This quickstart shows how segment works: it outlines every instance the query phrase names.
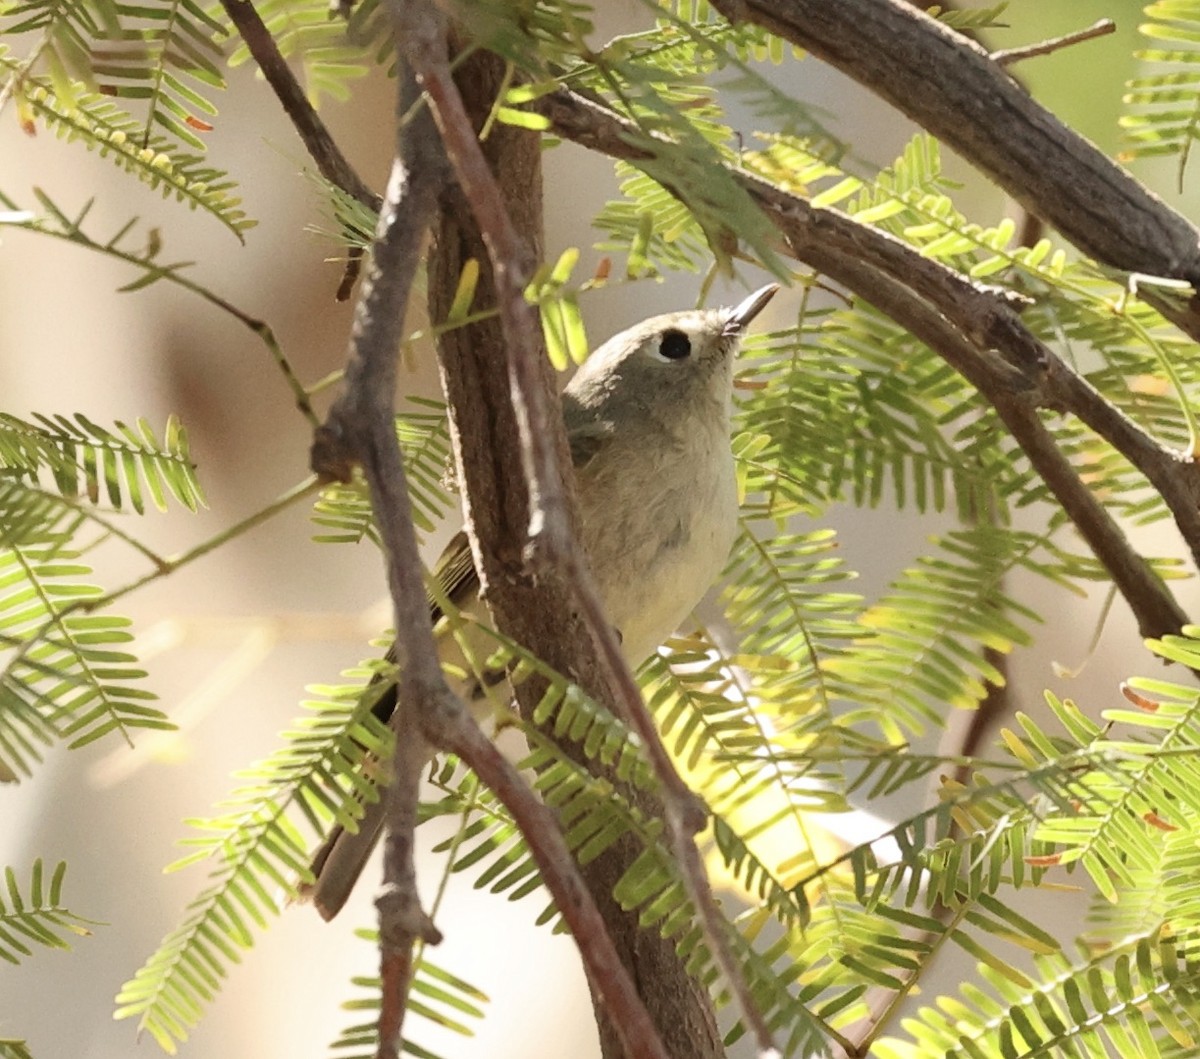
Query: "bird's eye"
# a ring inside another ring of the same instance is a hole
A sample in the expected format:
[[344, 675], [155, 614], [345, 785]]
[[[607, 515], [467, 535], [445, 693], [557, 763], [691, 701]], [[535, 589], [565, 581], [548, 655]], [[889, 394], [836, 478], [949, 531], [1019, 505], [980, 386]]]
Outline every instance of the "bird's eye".
[[665, 358], [671, 360], [679, 360], [691, 355], [691, 341], [685, 333], [677, 329], [669, 329], [663, 332], [660, 342], [659, 353]]

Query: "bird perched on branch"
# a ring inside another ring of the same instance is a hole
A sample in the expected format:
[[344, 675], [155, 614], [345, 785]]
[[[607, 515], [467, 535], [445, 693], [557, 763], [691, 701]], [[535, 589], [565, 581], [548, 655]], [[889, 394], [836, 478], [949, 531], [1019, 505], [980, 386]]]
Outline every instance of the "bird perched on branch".
[[[576, 477], [582, 542], [608, 618], [621, 635], [623, 650], [632, 666], [639, 665], [687, 616], [722, 571], [736, 534], [737, 492], [730, 438], [734, 359], [747, 328], [779, 288], [768, 284], [731, 309], [693, 310], [652, 317], [610, 338], [587, 359], [562, 394], [563, 415]], [[382, 799], [367, 806], [356, 833], [336, 825], [312, 859], [314, 882], [302, 888], [326, 920], [341, 910], [379, 837], [384, 816]], [[434, 569], [440, 598], [486, 621], [466, 534], [457, 534]], [[395, 707], [394, 687], [375, 706], [375, 714], [386, 721]], [[458, 690], [466, 700], [483, 698], [481, 682], [464, 681]], [[452, 637], [443, 637], [445, 657], [457, 652]], [[441, 606], [431, 599], [431, 621], [442, 618]]]

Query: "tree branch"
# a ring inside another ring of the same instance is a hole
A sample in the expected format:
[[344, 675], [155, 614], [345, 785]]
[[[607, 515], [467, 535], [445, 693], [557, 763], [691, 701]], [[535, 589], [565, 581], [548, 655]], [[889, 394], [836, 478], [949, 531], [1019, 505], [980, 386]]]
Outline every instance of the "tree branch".
[[[1033, 100], [982, 47], [900, 0], [714, 0], [714, 6], [732, 21], [749, 20], [825, 60], [897, 108], [988, 175], [1029, 210], [1047, 221], [1088, 254], [1118, 269], [1182, 279], [1200, 288], [1200, 231], [1082, 137]], [[1200, 304], [1194, 300], [1180, 319], [1187, 333], [1200, 339]]]
[[[497, 627], [617, 713], [590, 629], [581, 616], [574, 584], [559, 565], [542, 566], [533, 577], [523, 557], [530, 523], [529, 487], [520, 456], [521, 438], [510, 393], [512, 385], [508, 362], [512, 350], [497, 315], [489, 314], [464, 326], [438, 331], [437, 344], [469, 534], [484, 595]], [[644, 851], [639, 840], [626, 834], [580, 868], [623, 962], [639, 983], [639, 992], [670, 1055], [692, 1059], [720, 1059], [726, 1054], [707, 987], [691, 975], [673, 939], [640, 924], [637, 909], [623, 909], [613, 897], [615, 889]], [[517, 236], [529, 260], [541, 260], [543, 213], [541, 147], [536, 133], [501, 123], [480, 144]], [[429, 260], [429, 318], [443, 321], [451, 310], [463, 268], [472, 260], [481, 262], [475, 304], [494, 305], [499, 300], [489, 254], [466, 199], [452, 188], [443, 205]], [[474, 129], [483, 126], [508, 75], [503, 59], [477, 48], [464, 38], [453, 51], [454, 80]], [[539, 337], [533, 353], [534, 385], [540, 389], [554, 428], [545, 436], [554, 447], [571, 526], [578, 522], [555, 374]], [[647, 819], [662, 817], [662, 803], [651, 792], [627, 785], [608, 767], [569, 741], [560, 741], [566, 753], [604, 779]], [[626, 1059], [615, 1014], [592, 984], [602, 1054], [607, 1059]], [[524, 716], [531, 717], [546, 690], [541, 680], [520, 681], [513, 690]]]
[[561, 474], [553, 442], [555, 423], [537, 380], [538, 333], [531, 308], [524, 299], [524, 289], [532, 275], [534, 264], [518, 237], [484, 155], [444, 55], [414, 54], [412, 59], [429, 98], [459, 184], [471, 208], [488, 251], [495, 278], [497, 306], [509, 352], [510, 393], [520, 435], [520, 451], [530, 494], [527, 557], [537, 565], [564, 561], [574, 550]]
[[[1026, 329], [1014, 307], [1015, 296], [980, 285], [873, 228], [858, 223], [835, 210], [820, 208], [741, 171], [733, 173], [774, 222], [790, 253], [841, 282], [911, 331], [972, 382], [996, 409], [1116, 583], [1132, 609], [1144, 637], [1176, 632], [1188, 619], [1149, 565], [1131, 546], [1105, 508], [1088, 491], [1036, 415], [1038, 405], [1072, 412], [1128, 458], [1161, 492], [1189, 546], [1200, 563], [1200, 517], [1195, 498], [1196, 471], [1134, 424]], [[564, 89], [540, 99], [538, 106], [557, 134], [587, 147], [635, 163], [649, 156], [629, 141], [634, 127], [606, 108]]]
[[[389, 785], [384, 887], [379, 896], [383, 998], [380, 1022], [379, 1059], [395, 1057], [405, 1008], [415, 938], [435, 943], [440, 935], [420, 906], [412, 857], [420, 763], [425, 757], [423, 742], [457, 753], [500, 798], [520, 825], [550, 893], [573, 932], [589, 976], [603, 992], [631, 1059], [669, 1059], [579, 875], [556, 820], [486, 737], [444, 680], [430, 624], [405, 472], [394, 430], [395, 364], [409, 296], [446, 168], [428, 108], [420, 108], [400, 129], [395, 161], [381, 213], [366, 285], [357, 307], [343, 391], [313, 443], [313, 464], [318, 473], [345, 480], [356, 461], [364, 467], [387, 559], [388, 583], [395, 613], [398, 703], [392, 722], [398, 734], [393, 783]], [[401, 82], [400, 113], [405, 115], [417, 98], [414, 57], [445, 55], [445, 24], [432, 5], [394, 0], [397, 48], [408, 60]]]
[[322, 176], [375, 212], [381, 208], [381, 198], [364, 183], [336, 143], [304, 92], [280, 51], [273, 37], [250, 0], [221, 0], [222, 7], [237, 29], [268, 83], [275, 93]]
[[508, 358], [510, 391], [520, 433], [522, 460], [528, 482], [530, 519], [526, 554], [543, 565], [557, 562], [570, 583], [595, 643], [620, 716], [640, 738], [656, 775], [663, 801], [666, 832], [687, 890], [699, 915], [710, 952], [737, 999], [742, 1018], [763, 1052], [774, 1051], [772, 1034], [751, 993], [729, 943], [728, 926], [714, 898], [694, 837], [707, 825], [707, 809], [679, 776], [666, 750], [607, 617], [581, 551], [570, 530], [562, 473], [552, 439], [562, 426], [553, 417], [538, 379], [537, 342], [531, 307], [524, 300], [524, 288], [532, 272], [453, 79], [444, 54], [410, 48], [409, 56], [428, 95], [454, 170], [480, 230], [491, 261]]
[[[751, 176], [743, 176], [743, 183], [785, 234], [796, 255], [814, 265], [813, 255], [835, 250], [840, 256], [860, 260], [903, 284], [932, 305], [967, 338], [976, 349], [992, 359], [993, 351], [1020, 375], [1030, 406], [1070, 412], [1129, 460], [1161, 494], [1195, 563], [1200, 567], [1200, 466], [1159, 442], [1104, 397], [1093, 386], [1032, 333], [1020, 319], [1017, 307], [1022, 299], [1004, 290], [984, 286], [921, 254], [883, 232], [858, 223], [835, 210], [814, 208], [810, 203]], [[995, 393], [982, 390], [991, 401]]]
[[1134, 613], [1143, 637], [1157, 637], [1178, 631], [1189, 619], [1142, 556], [1132, 546], [1107, 509], [1084, 484], [1038, 416], [1035, 403], [1018, 378], [980, 353], [947, 319], [890, 276], [883, 275], [870, 266], [814, 245], [804, 249], [804, 259], [826, 274], [850, 288], [935, 351], [978, 389], [993, 407], [1087, 544], [1109, 573]]
[[[441, 936], [420, 907], [413, 853], [421, 763], [425, 759], [423, 731], [434, 711], [446, 711], [460, 725], [473, 723], [444, 683], [425, 600], [422, 567], [413, 526], [406, 477], [394, 430], [395, 359], [401, 339], [409, 295], [445, 171], [436, 133], [426, 113], [421, 113], [399, 132], [394, 161], [379, 219], [367, 281], [356, 309], [343, 391], [315, 436], [312, 453], [313, 469], [325, 477], [348, 480], [353, 463], [362, 463], [385, 550], [388, 584], [394, 607], [399, 674], [398, 703], [391, 722], [397, 736], [392, 783], [388, 785], [384, 885], [379, 897], [382, 992], [378, 1054], [381, 1059], [397, 1057], [412, 970], [413, 945], [417, 937], [434, 944]], [[404, 75], [399, 92], [400, 114], [418, 96], [412, 76]]]

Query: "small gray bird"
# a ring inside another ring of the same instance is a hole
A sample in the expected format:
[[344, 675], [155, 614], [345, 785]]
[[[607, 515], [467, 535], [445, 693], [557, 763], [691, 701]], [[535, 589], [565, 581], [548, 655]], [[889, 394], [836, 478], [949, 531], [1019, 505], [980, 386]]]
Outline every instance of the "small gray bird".
[[[723, 568], [735, 538], [737, 510], [735, 470], [730, 444], [733, 361], [747, 327], [779, 288], [768, 284], [731, 309], [685, 311], [654, 317], [614, 336], [589, 357], [566, 388], [561, 399], [580, 503], [582, 541], [609, 619], [621, 635], [623, 650], [631, 665], [638, 665], [685, 620]], [[384, 815], [381, 801], [368, 806], [355, 834], [336, 826], [314, 856], [311, 868], [316, 882], [304, 888], [323, 917], [330, 920], [342, 908], [379, 837]], [[434, 571], [444, 597], [462, 610], [486, 620], [478, 595], [478, 583], [465, 533], [452, 539]], [[375, 706], [376, 715], [386, 721], [394, 708], [394, 690]], [[458, 688], [466, 700], [483, 697], [478, 683]], [[443, 612], [431, 600], [431, 618], [436, 624]], [[447, 658], [455, 651], [452, 638], [445, 637]]]

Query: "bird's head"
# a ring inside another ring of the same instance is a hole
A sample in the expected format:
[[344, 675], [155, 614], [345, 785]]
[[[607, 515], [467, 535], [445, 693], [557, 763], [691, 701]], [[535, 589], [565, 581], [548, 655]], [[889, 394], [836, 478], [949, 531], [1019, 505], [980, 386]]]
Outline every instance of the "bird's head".
[[568, 386], [568, 394], [584, 406], [612, 411], [651, 412], [658, 418], [674, 418], [674, 411], [695, 410], [698, 414], [710, 404], [726, 410], [731, 400], [733, 360], [748, 326], [777, 291], [779, 285], [772, 284], [759, 289], [733, 308], [682, 311], [650, 318], [610, 338], [589, 357]]

